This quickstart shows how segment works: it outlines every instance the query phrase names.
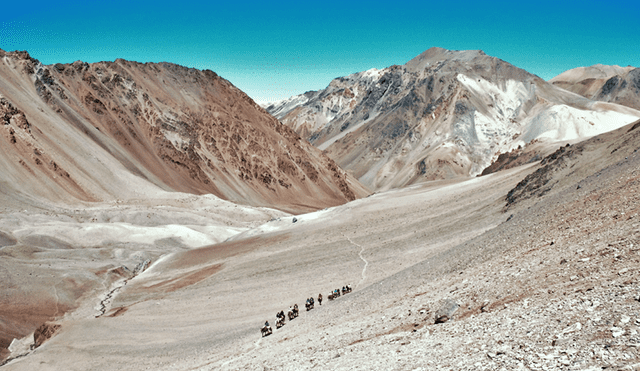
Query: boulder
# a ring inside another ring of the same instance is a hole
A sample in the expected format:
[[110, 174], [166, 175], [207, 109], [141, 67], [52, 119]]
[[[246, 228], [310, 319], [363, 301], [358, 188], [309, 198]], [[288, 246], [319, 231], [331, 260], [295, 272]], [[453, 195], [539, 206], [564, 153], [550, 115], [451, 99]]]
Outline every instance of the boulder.
[[435, 324], [442, 323], [446, 322], [451, 319], [453, 315], [458, 309], [460, 305], [451, 300], [446, 299], [440, 308], [436, 311], [435, 316]]

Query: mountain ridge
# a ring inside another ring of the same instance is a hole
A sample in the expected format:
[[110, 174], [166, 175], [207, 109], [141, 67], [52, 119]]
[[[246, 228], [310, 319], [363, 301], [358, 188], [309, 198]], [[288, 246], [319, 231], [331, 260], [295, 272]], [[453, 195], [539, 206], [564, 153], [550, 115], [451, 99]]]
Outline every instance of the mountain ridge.
[[608, 102], [624, 105], [636, 109], [640, 109], [640, 68], [629, 66], [625, 67], [598, 64], [588, 67], [579, 67], [568, 70], [553, 78], [549, 82], [562, 88], [593, 100]]
[[[66, 193], [82, 202], [116, 198], [137, 197], [135, 193], [173, 191], [199, 194], [210, 193], [235, 202], [307, 210], [339, 204], [367, 194], [366, 190], [341, 170], [329, 159], [271, 116], [231, 83], [209, 70], [202, 71], [167, 63], [138, 63], [119, 59], [113, 62], [58, 64], [44, 66], [24, 52], [0, 52], [3, 82], [0, 86], [6, 111], [20, 110], [13, 114], [28, 119], [32, 133], [7, 119], [4, 147], [14, 158], [5, 164], [15, 176], [13, 184], [39, 183], [39, 187], [31, 187], [30, 193], [53, 198]], [[33, 148], [47, 156], [55, 154], [58, 159], [45, 159], [52, 171], [66, 171], [37, 180], [42, 161]], [[109, 174], [103, 183], [92, 172]], [[67, 179], [62, 186], [60, 176]], [[19, 143], [12, 143], [14, 136]]]
[[289, 98], [283, 105], [273, 104], [266, 109], [323, 151], [371, 189], [380, 190], [401, 187], [422, 181], [478, 175], [503, 153], [537, 140], [554, 142], [575, 140], [617, 128], [640, 117], [639, 111], [620, 106], [608, 106], [553, 86], [537, 76], [481, 51], [451, 51], [441, 48], [431, 48], [401, 66], [395, 65], [381, 70], [373, 69], [334, 79], [326, 89]]

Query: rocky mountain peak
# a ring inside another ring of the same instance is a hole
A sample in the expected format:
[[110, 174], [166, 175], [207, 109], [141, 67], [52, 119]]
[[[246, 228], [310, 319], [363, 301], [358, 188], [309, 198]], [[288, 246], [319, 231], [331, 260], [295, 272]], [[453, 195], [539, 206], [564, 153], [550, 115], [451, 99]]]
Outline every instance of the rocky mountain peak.
[[[365, 190], [330, 160], [265, 111], [244, 93], [212, 71], [189, 68], [169, 63], [139, 63], [118, 59], [113, 62], [59, 64], [44, 66], [24, 52], [4, 53], [0, 66], [0, 94], [32, 124], [31, 133], [15, 134], [17, 144], [7, 140], [0, 143], [7, 155], [5, 174], [12, 174], [16, 189], [22, 184], [34, 184], [33, 194], [46, 198], [67, 196], [82, 200], [102, 200], [131, 197], [135, 194], [163, 190], [200, 194], [212, 193], [219, 197], [241, 203], [295, 210], [309, 210], [343, 203], [366, 194]], [[43, 173], [31, 147], [56, 158], [46, 159], [65, 171], [71, 184], [64, 184], [52, 173]], [[5, 129], [18, 133], [19, 127], [5, 124]]]
[[633, 121], [640, 113], [620, 107], [592, 108], [594, 102], [571, 94], [550, 84], [528, 72], [478, 50], [464, 51], [451, 51], [440, 48], [432, 48], [403, 65], [396, 65], [380, 70], [370, 70], [336, 79], [325, 89], [303, 96], [293, 97], [284, 104], [272, 104], [268, 110], [354, 174], [364, 184], [376, 190], [400, 187], [420, 181], [477, 175], [500, 155], [538, 139], [545, 141], [566, 141], [597, 134]]

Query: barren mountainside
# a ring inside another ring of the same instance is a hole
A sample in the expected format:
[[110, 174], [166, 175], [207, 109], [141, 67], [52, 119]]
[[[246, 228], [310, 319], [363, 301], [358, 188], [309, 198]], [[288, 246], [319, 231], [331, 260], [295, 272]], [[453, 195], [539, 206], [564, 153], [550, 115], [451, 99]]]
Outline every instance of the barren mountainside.
[[0, 52], [0, 108], [3, 117], [0, 168], [4, 176], [1, 188], [3, 194], [20, 193], [61, 202], [70, 199], [89, 201], [140, 197], [164, 190], [200, 194], [210, 193], [231, 201], [253, 205], [276, 207], [287, 210], [310, 210], [343, 203], [365, 195], [366, 191], [331, 160], [253, 102], [248, 96], [212, 71], [202, 71], [167, 63], [140, 63], [118, 60], [111, 62], [43, 65], [24, 52]]
[[478, 175], [501, 154], [529, 144], [533, 141], [551, 143], [576, 140], [611, 130], [629, 123], [640, 117], [640, 112], [626, 107], [598, 103], [558, 88], [534, 75], [480, 51], [451, 51], [439, 48], [431, 48], [405, 64], [393, 66], [380, 70], [373, 69], [333, 80], [326, 89], [306, 93], [269, 106], [267, 110], [319, 148], [368, 187], [378, 190], [400, 187], [417, 182]]
[[566, 71], [559, 75], [553, 78], [549, 81], [554, 85], [594, 100], [609, 102], [623, 105], [637, 109], [640, 109], [640, 68], [628, 67], [610, 66], [598, 64], [590, 67], [580, 67]]

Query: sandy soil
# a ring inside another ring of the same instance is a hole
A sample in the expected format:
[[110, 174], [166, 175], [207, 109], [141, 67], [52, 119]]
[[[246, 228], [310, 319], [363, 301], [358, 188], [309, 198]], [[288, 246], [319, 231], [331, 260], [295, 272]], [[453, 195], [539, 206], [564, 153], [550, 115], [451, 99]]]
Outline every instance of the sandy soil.
[[[179, 368], [203, 366], [211, 362], [235, 359], [260, 344], [273, 343], [300, 324], [305, 323], [338, 304], [342, 299], [325, 303], [308, 313], [303, 311], [298, 319], [264, 340], [259, 337], [259, 325], [267, 319], [272, 320], [275, 312], [295, 303], [302, 307], [306, 298], [350, 283], [356, 292], [350, 295], [357, 297], [361, 291], [370, 291], [384, 279], [478, 235], [504, 221], [502, 196], [530, 169], [519, 169], [459, 183], [441, 182], [390, 193], [380, 194], [339, 207], [297, 216], [294, 224], [292, 216], [282, 216], [259, 227], [234, 236], [231, 241], [199, 249], [191, 249], [165, 255], [143, 273], [132, 279], [118, 292], [105, 316], [95, 319], [95, 310], [82, 307], [62, 319], [63, 326], [57, 335], [28, 356], [6, 366], [22, 368], [30, 364], [39, 364], [40, 369], [128, 368], [133, 369], [156, 368], [168, 364], [180, 364]], [[92, 308], [100, 301], [96, 291], [93, 301], [85, 298], [86, 305]], [[119, 308], [127, 308], [112, 318]]]
[[261, 224], [271, 219], [288, 215], [277, 210], [241, 206], [210, 196], [199, 196], [177, 193], [166, 193], [160, 198], [85, 204], [74, 207], [64, 207], [33, 201], [14, 205], [10, 200], [4, 201], [0, 223], [0, 277], [3, 283], [0, 299], [0, 345], [6, 349], [14, 338], [22, 338], [31, 333], [46, 320], [61, 318], [68, 310], [94, 317], [99, 314], [100, 302], [106, 299], [107, 294], [132, 277], [135, 267], [147, 261], [153, 262], [164, 254], [220, 242], [238, 233]]

